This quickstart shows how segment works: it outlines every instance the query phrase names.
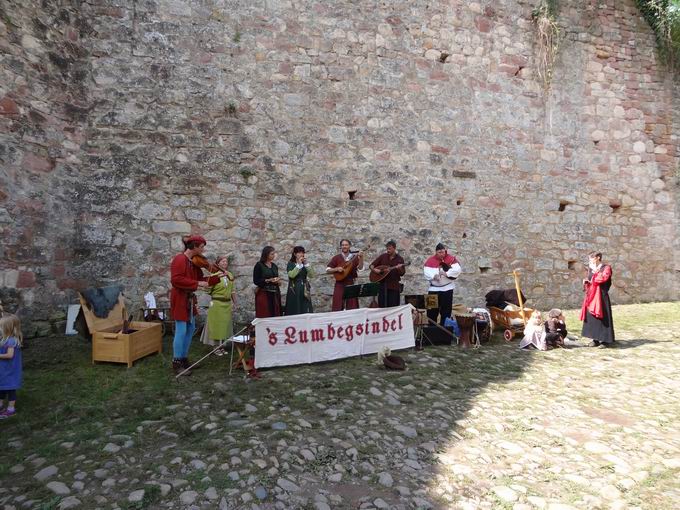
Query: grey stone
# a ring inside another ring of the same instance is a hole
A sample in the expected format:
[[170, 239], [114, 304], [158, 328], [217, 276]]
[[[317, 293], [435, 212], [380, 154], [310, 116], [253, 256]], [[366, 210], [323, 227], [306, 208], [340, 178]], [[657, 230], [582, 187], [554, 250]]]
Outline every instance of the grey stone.
[[271, 425], [272, 429], [281, 431], [287, 429], [287, 425], [285, 423], [281, 422], [276, 422]]
[[185, 491], [180, 494], [180, 502], [185, 505], [190, 505], [194, 503], [198, 496], [198, 492], [191, 490], [189, 491]]
[[76, 508], [82, 504], [80, 500], [74, 496], [68, 496], [60, 501], [58, 505], [58, 510], [66, 510], [72, 508]]
[[219, 496], [218, 497], [217, 490], [213, 487], [209, 487], [204, 494], [206, 498], [212, 501], [213, 501], [217, 500]]
[[282, 489], [288, 492], [298, 492], [301, 488], [294, 483], [284, 478], [279, 478], [277, 481], [277, 485]]
[[57, 467], [53, 465], [51, 465], [42, 469], [35, 474], [34, 477], [37, 481], [42, 482], [56, 475], [59, 471]]
[[193, 469], [198, 470], [205, 470], [207, 466], [207, 464], [203, 461], [199, 459], [193, 459], [193, 460], [189, 462], [189, 464]]
[[56, 481], [52, 481], [47, 483], [46, 487], [54, 493], [58, 495], [67, 495], [70, 493], [70, 489], [62, 482]]
[[259, 486], [255, 488], [254, 493], [258, 500], [263, 501], [267, 498], [267, 492], [265, 488], [261, 486]]
[[505, 486], [496, 486], [491, 489], [497, 497], [506, 503], [510, 503], [518, 500], [519, 496], [514, 490], [509, 487]]
[[379, 483], [384, 486], [387, 487], [392, 487], [393, 483], [393, 479], [391, 475], [388, 472], [384, 472], [379, 474]]
[[128, 497], [128, 501], [133, 502], [140, 502], [143, 500], [145, 492], [144, 489], [140, 489], [134, 491], [130, 493]]
[[120, 451], [121, 447], [113, 443], [107, 443], [103, 449], [103, 451], [110, 453], [116, 453]]

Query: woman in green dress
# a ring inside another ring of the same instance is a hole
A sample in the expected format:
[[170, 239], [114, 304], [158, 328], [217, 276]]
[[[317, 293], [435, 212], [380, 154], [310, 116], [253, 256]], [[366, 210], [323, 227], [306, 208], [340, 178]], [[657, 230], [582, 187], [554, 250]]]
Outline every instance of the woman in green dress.
[[208, 312], [207, 320], [209, 345], [213, 345], [217, 342], [222, 342], [233, 335], [233, 328], [232, 317], [233, 307], [236, 303], [236, 297], [234, 289], [234, 277], [232, 273], [228, 271], [228, 256], [223, 256], [216, 259], [216, 264], [221, 270], [215, 275], [220, 277], [220, 282], [206, 290], [212, 298]]
[[287, 272], [289, 280], [286, 302], [286, 315], [295, 315], [313, 312], [310, 289], [309, 278], [313, 276], [305, 256], [305, 249], [301, 246], [295, 246], [290, 260], [287, 265]]

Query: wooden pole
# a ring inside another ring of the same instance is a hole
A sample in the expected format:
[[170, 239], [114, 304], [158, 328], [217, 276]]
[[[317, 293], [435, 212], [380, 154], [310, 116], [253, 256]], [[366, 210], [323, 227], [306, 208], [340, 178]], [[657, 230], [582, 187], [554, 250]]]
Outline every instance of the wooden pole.
[[522, 298], [521, 290], [519, 280], [519, 274], [517, 270], [513, 270], [512, 274], [514, 278], [517, 295], [520, 308], [520, 314], [523, 320], [524, 324], [526, 327], [527, 321], [524, 310], [524, 304]]

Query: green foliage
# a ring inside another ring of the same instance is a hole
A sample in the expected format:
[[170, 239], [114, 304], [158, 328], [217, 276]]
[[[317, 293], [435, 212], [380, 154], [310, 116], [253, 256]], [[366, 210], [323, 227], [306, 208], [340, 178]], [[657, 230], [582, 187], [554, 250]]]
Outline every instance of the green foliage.
[[237, 30], [232, 38], [233, 42], [238, 44], [241, 40], [241, 33], [237, 28]]
[[672, 69], [680, 69], [680, 0], [636, 0], [636, 3], [642, 14], [654, 31], [660, 56]]

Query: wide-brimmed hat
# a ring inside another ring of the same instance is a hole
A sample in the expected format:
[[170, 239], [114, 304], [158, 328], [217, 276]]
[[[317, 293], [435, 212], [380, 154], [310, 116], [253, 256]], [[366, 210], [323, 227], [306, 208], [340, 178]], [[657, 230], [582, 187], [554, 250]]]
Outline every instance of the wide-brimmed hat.
[[383, 358], [383, 363], [387, 369], [396, 370], [405, 370], [406, 366], [405, 360], [399, 356], [391, 355]]

